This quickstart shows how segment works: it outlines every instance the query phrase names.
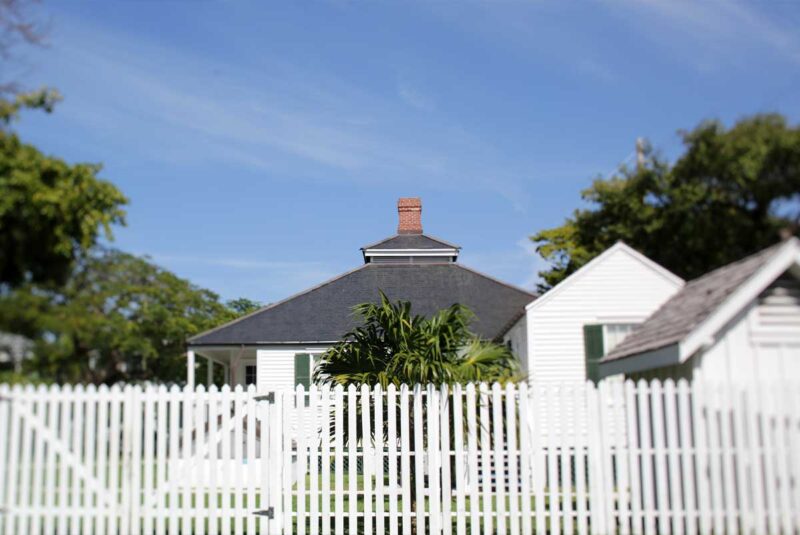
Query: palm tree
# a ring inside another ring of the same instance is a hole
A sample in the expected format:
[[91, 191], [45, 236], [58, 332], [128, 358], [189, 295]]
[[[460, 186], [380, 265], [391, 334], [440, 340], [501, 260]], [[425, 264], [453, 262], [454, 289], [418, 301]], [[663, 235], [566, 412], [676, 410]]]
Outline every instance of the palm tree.
[[[382, 291], [380, 304], [366, 303], [355, 306], [354, 311], [363, 318], [363, 324], [346, 334], [343, 341], [329, 349], [315, 366], [314, 379], [317, 383], [345, 386], [367, 384], [371, 386], [380, 384], [384, 390], [390, 384], [398, 385], [433, 384], [438, 385], [477, 382], [503, 382], [519, 379], [518, 361], [506, 346], [479, 339], [468, 327], [473, 315], [467, 307], [457, 304], [438, 312], [429, 318], [411, 314], [411, 302], [399, 301], [393, 304]], [[399, 475], [409, 485], [412, 510], [417, 511], [415, 475], [417, 471], [415, 465], [409, 473]], [[360, 424], [356, 430], [357, 439], [361, 444], [380, 433], [387, 439], [387, 416], [385, 412], [383, 429], [370, 428], [369, 438], [363, 436]], [[347, 417], [342, 422], [344, 428], [341, 434], [346, 440], [349, 435]], [[409, 438], [409, 449], [416, 451], [413, 433]], [[356, 405], [357, 421], [361, 422], [361, 405]], [[412, 520], [412, 531], [417, 533], [416, 516]], [[412, 465], [423, 460], [416, 456], [412, 460]], [[408, 428], [414, 429], [413, 416]], [[456, 471], [452, 464], [451, 473]]]
[[518, 377], [518, 361], [507, 347], [480, 339], [468, 329], [473, 315], [467, 307], [456, 304], [435, 314], [430, 319], [411, 313], [411, 302], [405, 301], [391, 302], [382, 291], [380, 304], [364, 303], [354, 307], [354, 312], [363, 318], [364, 324], [346, 334], [343, 341], [329, 349], [315, 366], [314, 382], [344, 385], [356, 384], [381, 385], [384, 389], [390, 384], [450, 384], [474, 382], [508, 381]]

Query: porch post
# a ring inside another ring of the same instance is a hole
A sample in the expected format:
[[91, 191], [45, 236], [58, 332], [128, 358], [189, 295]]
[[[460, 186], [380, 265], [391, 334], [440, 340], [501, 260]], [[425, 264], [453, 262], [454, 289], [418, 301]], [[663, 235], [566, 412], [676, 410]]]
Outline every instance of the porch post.
[[190, 389], [194, 390], [195, 386], [195, 354], [193, 350], [187, 350], [187, 385]]
[[207, 382], [206, 386], [209, 387], [213, 384], [213, 372], [214, 362], [211, 358], [207, 358]]

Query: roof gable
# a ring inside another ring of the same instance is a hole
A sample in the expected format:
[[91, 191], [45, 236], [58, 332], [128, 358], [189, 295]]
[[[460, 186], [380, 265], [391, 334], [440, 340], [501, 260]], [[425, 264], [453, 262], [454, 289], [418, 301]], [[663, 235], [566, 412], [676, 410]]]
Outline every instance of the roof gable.
[[651, 317], [604, 358], [602, 362], [609, 362], [656, 350], [673, 345], [678, 345], [677, 357], [683, 362], [695, 352], [711, 337], [793, 264], [800, 262], [800, 242], [793, 238], [738, 261], [719, 268], [687, 283], [684, 288], [657, 310]]
[[656, 275], [662, 278], [677, 289], [685, 283], [682, 279], [665, 268], [621, 241], [617, 243], [610, 247], [531, 303], [526, 308], [532, 310], [543, 306], [605, 263], [615, 255], [624, 254], [636, 261]]

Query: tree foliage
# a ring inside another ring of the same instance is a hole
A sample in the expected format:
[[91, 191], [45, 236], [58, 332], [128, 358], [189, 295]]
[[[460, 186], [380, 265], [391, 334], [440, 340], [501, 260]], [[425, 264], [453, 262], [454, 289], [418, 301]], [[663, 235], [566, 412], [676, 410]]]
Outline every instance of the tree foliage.
[[694, 278], [710, 270], [743, 257], [778, 241], [782, 231], [797, 234], [800, 220], [800, 127], [789, 125], [781, 115], [767, 114], [742, 119], [729, 129], [717, 121], [705, 121], [691, 131], [680, 133], [686, 150], [672, 165], [653, 152], [648, 152], [646, 164], [635, 169], [623, 168], [609, 180], [598, 179], [581, 195], [592, 207], [578, 210], [560, 226], [539, 232], [532, 236], [540, 255], [550, 262], [551, 268], [540, 273], [543, 290], [555, 285], [617, 241], [622, 240], [673, 272], [685, 278]]
[[241, 308], [225, 306], [213, 292], [200, 288], [143, 258], [114, 250], [101, 250], [82, 259], [67, 282], [61, 286], [45, 287], [28, 284], [5, 296], [0, 302], [0, 329], [27, 335], [36, 342], [33, 359], [24, 363], [26, 370], [33, 379], [67, 382], [113, 383], [119, 381], [182, 381], [185, 377], [185, 340], [191, 336], [237, 317]]
[[[25, 283], [57, 283], [65, 281], [77, 260], [96, 243], [102, 231], [109, 240], [112, 236], [111, 225], [124, 223], [124, 212], [121, 207], [128, 201], [112, 183], [97, 178], [102, 166], [95, 164], [69, 164], [58, 158], [46, 155], [34, 147], [21, 141], [18, 136], [7, 128], [1, 128], [0, 133], [0, 285], [15, 286]], [[46, 89], [32, 93], [18, 95], [12, 99], [0, 99], [0, 122], [6, 126], [25, 107], [42, 108], [49, 111], [59, 98], [57, 93]]]
[[468, 308], [456, 303], [429, 318], [411, 314], [411, 302], [403, 301], [393, 303], [381, 292], [381, 304], [363, 303], [353, 309], [363, 320], [363, 324], [345, 335], [344, 341], [329, 349], [315, 367], [314, 381], [345, 385], [365, 383], [371, 385], [379, 384], [385, 387], [389, 384], [447, 384], [486, 381], [510, 380], [517, 375], [517, 361], [509, 349], [504, 346], [481, 340], [469, 331], [469, 325], [472, 315]]

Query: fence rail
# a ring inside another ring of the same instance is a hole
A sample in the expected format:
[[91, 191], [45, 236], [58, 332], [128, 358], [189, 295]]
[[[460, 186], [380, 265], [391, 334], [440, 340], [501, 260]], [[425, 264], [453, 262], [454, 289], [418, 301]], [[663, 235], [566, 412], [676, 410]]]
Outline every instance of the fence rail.
[[701, 382], [626, 382], [607, 380], [598, 385], [494, 385], [316, 388], [267, 393], [236, 388], [184, 390], [159, 387], [0, 387], [0, 534], [266, 534], [328, 535], [332, 533], [553, 534], [673, 535], [800, 533], [800, 389], [795, 385], [768, 385], [746, 389]]

